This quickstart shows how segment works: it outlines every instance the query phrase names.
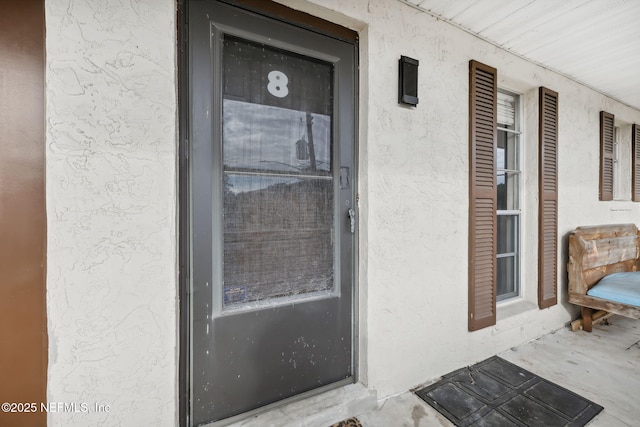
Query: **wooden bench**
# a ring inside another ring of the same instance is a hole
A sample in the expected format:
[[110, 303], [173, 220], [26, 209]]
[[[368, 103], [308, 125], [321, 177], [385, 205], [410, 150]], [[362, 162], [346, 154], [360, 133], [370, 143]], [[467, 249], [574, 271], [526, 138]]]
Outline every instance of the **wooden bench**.
[[578, 227], [569, 234], [569, 259], [568, 266], [569, 288], [569, 302], [582, 307], [582, 322], [583, 330], [590, 332], [592, 328], [592, 318], [594, 310], [603, 310], [607, 312], [633, 318], [640, 319], [640, 307], [633, 305], [625, 304], [591, 296], [586, 293], [605, 276], [611, 274], [619, 272], [636, 272], [640, 266], [640, 240], [637, 227], [633, 224], [622, 224], [620, 225], [607, 225], [584, 227]]

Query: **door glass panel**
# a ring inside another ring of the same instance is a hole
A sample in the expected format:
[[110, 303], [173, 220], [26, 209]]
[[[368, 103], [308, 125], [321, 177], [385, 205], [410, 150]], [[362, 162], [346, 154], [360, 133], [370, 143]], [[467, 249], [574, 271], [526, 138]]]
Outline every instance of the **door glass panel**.
[[333, 289], [333, 215], [332, 180], [290, 178], [225, 174], [224, 253], [224, 306], [321, 291], [327, 291]]
[[332, 86], [333, 65], [325, 62], [236, 37], [226, 36], [223, 43], [223, 118], [222, 133], [224, 193], [223, 308], [234, 308], [334, 290], [334, 182], [332, 174]]

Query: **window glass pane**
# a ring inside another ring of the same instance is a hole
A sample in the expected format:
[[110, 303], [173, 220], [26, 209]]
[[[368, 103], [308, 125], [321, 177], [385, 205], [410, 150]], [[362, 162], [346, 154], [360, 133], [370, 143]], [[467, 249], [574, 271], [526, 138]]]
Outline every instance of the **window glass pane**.
[[509, 297], [517, 295], [518, 291], [516, 280], [516, 260], [515, 256], [497, 258], [497, 293], [498, 299]]
[[498, 170], [504, 169], [513, 170], [519, 170], [519, 135], [501, 130], [499, 130], [498, 133], [496, 166]]
[[520, 174], [517, 172], [498, 172], [497, 177], [497, 210], [519, 210], [519, 186]]
[[517, 246], [517, 237], [519, 234], [519, 223], [518, 225], [519, 215], [497, 215], [497, 222], [498, 229], [497, 233], [498, 237], [497, 244], [497, 254], [510, 253], [514, 253], [518, 251]]
[[498, 131], [498, 138], [496, 158], [497, 176], [497, 184], [498, 210], [519, 210], [519, 135], [504, 131]]

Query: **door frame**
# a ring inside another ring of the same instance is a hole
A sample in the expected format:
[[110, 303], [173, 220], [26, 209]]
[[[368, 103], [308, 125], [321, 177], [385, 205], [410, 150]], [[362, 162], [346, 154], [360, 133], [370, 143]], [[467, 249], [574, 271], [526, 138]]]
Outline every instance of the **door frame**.
[[[188, 16], [190, 0], [176, 0], [177, 14], [177, 65], [178, 85], [177, 89], [178, 109], [178, 134], [179, 138], [178, 157], [178, 216], [179, 308], [179, 346], [178, 385], [179, 425], [190, 426], [190, 334], [191, 305], [190, 286], [190, 265], [191, 261], [190, 248], [190, 171], [188, 130], [189, 126], [189, 57]], [[359, 41], [357, 32], [334, 23], [301, 11], [295, 10], [278, 3], [262, 0], [210, 0], [228, 4], [317, 33], [354, 44], [355, 55], [354, 86], [355, 91], [354, 108], [353, 169], [350, 177], [355, 199], [354, 206], [358, 212], [359, 133]], [[296, 401], [320, 394], [340, 386], [359, 381], [359, 244], [359, 227], [355, 226], [352, 275], [353, 284], [352, 319], [352, 353], [353, 381], [348, 379], [318, 388], [215, 423], [215, 425], [227, 424]]]

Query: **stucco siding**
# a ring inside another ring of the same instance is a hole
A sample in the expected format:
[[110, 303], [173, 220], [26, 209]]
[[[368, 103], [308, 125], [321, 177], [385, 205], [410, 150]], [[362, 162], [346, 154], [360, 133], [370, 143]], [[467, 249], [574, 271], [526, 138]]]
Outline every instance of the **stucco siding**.
[[[601, 108], [616, 114], [616, 119], [628, 123], [640, 121], [640, 113], [572, 80], [527, 61], [397, 0], [378, 0], [351, 2], [320, 0], [309, 3], [290, 0], [283, 3], [338, 21], [360, 31], [364, 39], [360, 46], [361, 71], [360, 76], [360, 213], [366, 222], [360, 243], [360, 314], [361, 347], [367, 352], [360, 355], [361, 378], [382, 397], [395, 394], [441, 375], [562, 327], [576, 315], [575, 308], [566, 303], [566, 234], [576, 226], [595, 223], [639, 221], [640, 205], [629, 202], [598, 202], [598, 114]], [[472, 333], [467, 332], [468, 240], [468, 63], [472, 58], [498, 69], [498, 86], [521, 94], [523, 127], [522, 297], [518, 302], [499, 306], [497, 325]], [[544, 86], [559, 92], [559, 305], [543, 310], [537, 309], [538, 139], [538, 86]], [[397, 61], [402, 54], [419, 60], [419, 104], [416, 109], [397, 105]]]
[[[175, 425], [177, 417], [177, 297], [176, 112], [175, 5], [173, 0], [149, 0], [106, 2], [47, 0], [46, 5], [46, 75], [48, 260], [47, 295], [49, 339], [48, 403], [77, 403], [77, 409], [48, 413], [49, 426], [128, 425]], [[109, 405], [109, 410], [95, 411], [95, 405]]]
[[[451, 371], [560, 328], [576, 316], [576, 309], [566, 302], [567, 232], [582, 224], [639, 222], [640, 202], [598, 202], [599, 110], [615, 113], [623, 138], [629, 138], [628, 124], [640, 122], [640, 112], [550, 70], [531, 63], [397, 0], [280, 0], [284, 4], [357, 30], [360, 36], [358, 167], [359, 171], [358, 366], [360, 380], [377, 391], [380, 398], [394, 395]], [[111, 405], [111, 412], [49, 413], [51, 426], [120, 425], [175, 425], [178, 409], [177, 149], [176, 38], [175, 4], [173, 0], [98, 2], [47, 0], [47, 185], [48, 253], [47, 303], [50, 347], [48, 401]], [[522, 299], [499, 307], [497, 325], [470, 334], [467, 329], [469, 193], [468, 64], [471, 58], [498, 69], [498, 86], [521, 95], [523, 140], [522, 243]], [[540, 311], [537, 306], [538, 88], [542, 85], [559, 93], [559, 200], [558, 305]], [[419, 60], [419, 103], [416, 109], [397, 104], [398, 59], [402, 54]], [[631, 174], [625, 162], [623, 174]]]

